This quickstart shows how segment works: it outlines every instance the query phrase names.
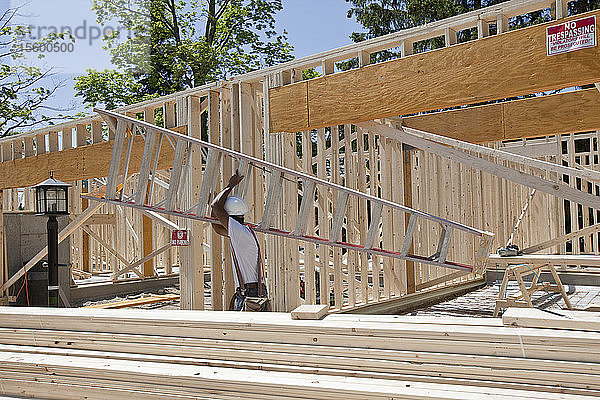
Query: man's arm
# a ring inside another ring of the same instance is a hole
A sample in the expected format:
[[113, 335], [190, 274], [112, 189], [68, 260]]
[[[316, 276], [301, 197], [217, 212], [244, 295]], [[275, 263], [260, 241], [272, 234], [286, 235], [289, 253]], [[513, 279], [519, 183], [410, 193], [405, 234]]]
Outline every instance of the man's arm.
[[[214, 231], [218, 234], [222, 236], [228, 237], [228, 230], [223, 227], [220, 222], [213, 222], [215, 223], [211, 223], [211, 225]], [[216, 218], [216, 216], [213, 210], [211, 208], [211, 217]]]
[[216, 197], [211, 204], [211, 215], [214, 215], [217, 219], [226, 232], [225, 235], [227, 235], [228, 230], [228, 226], [229, 216], [225, 210], [224, 205], [227, 198], [233, 189], [243, 180], [244, 176], [240, 175], [236, 169], [236, 172], [230, 179], [229, 183], [225, 189], [220, 193]]

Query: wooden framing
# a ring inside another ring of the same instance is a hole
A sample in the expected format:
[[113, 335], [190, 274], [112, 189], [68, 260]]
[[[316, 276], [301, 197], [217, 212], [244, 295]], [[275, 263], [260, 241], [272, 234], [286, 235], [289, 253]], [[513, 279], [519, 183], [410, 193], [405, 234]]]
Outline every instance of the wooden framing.
[[[546, 59], [541, 36], [546, 24], [508, 32], [508, 18], [549, 7], [553, 1], [514, 0], [435, 23], [312, 56], [117, 110], [153, 123], [156, 110], [162, 110], [165, 127], [199, 138], [206, 134], [209, 141], [277, 165], [388, 200], [495, 233], [502, 244], [514, 231], [514, 242], [524, 248], [540, 243], [578, 265], [592, 264], [599, 253], [597, 224], [599, 135], [600, 129], [600, 91], [588, 89], [469, 107], [463, 105], [599, 81], [597, 47]], [[173, 215], [162, 217], [110, 204], [98, 211], [104, 215], [73, 233], [71, 251], [74, 268], [111, 276], [142, 259], [147, 263], [144, 272], [136, 268], [114, 279], [172, 273], [179, 266], [182, 309], [225, 308], [233, 290], [228, 243], [211, 234], [207, 224]], [[258, 235], [264, 251], [268, 287], [276, 310], [290, 310], [301, 304], [323, 304], [333, 312], [349, 310], [374, 302], [389, 301], [412, 292], [477, 279], [475, 274], [449, 274], [445, 268], [424, 263], [395, 261], [381, 254], [358, 253], [352, 249]], [[268, 218], [289, 232], [298, 231], [327, 238], [342, 236], [352, 245], [403, 247], [405, 236], [413, 234], [411, 245], [416, 254], [446, 254], [467, 263], [477, 260], [477, 244], [458, 231], [450, 243], [434, 223], [413, 224], [398, 212], [379, 208], [365, 198], [350, 200], [344, 214], [336, 213], [338, 199], [345, 201], [336, 188], [315, 189], [307, 182], [292, 183], [282, 179], [280, 200], [267, 207]], [[0, 140], [0, 186], [5, 210], [14, 211], [24, 204], [33, 207], [31, 191], [20, 189], [43, 181], [52, 168], [59, 179], [73, 182], [72, 213], [79, 216], [84, 210], [78, 196], [87, 191], [103, 191], [117, 127], [115, 121], [95, 116]], [[181, 163], [172, 163], [178, 143], [164, 139], [154, 163], [144, 163], [145, 193], [132, 183], [140, 171], [145, 146], [139, 134], [116, 148], [125, 162], [131, 142], [131, 165], [127, 171], [114, 167], [109, 181], [124, 199], [136, 193], [136, 205], [165, 197], [174, 178], [187, 188], [183, 197], [171, 199], [168, 209], [190, 209], [206, 198], [203, 176], [209, 164], [205, 154], [185, 149], [179, 153]], [[249, 222], [263, 222], [264, 192], [269, 190], [270, 173], [249, 164], [229, 160], [217, 164], [209, 180], [227, 179], [236, 167], [248, 177], [235, 193], [244, 196], [251, 206]], [[389, 136], [350, 124], [355, 120], [433, 110], [461, 105], [453, 110], [412, 115], [390, 121], [397, 129], [402, 125], [412, 137]], [[174, 227], [191, 230], [192, 246], [167, 249], [157, 255]], [[447, 48], [411, 56], [413, 42], [444, 36]], [[399, 47], [402, 58], [369, 66], [373, 52]], [[479, 39], [455, 45], [456, 31], [477, 27]], [[336, 74], [335, 62], [358, 57], [359, 69]], [[522, 186], [523, 178], [536, 187], [543, 185], [548, 193], [539, 192], [521, 213], [530, 191]], [[325, 76], [309, 81], [301, 81], [302, 69], [321, 67]], [[448, 59], [456, 60], [456, 74], [449, 76], [442, 67]], [[301, 133], [280, 134], [282, 118]], [[419, 148], [414, 137], [420, 141], [435, 138], [436, 147]], [[205, 297], [205, 270], [211, 274], [210, 300]], [[564, 17], [564, 1], [555, 6], [557, 18]], [[497, 24], [499, 35], [489, 36], [489, 24]], [[476, 148], [447, 138], [486, 145]], [[201, 120], [208, 116], [208, 132], [203, 132]], [[487, 74], [489, 61], [492, 69], [502, 76]], [[302, 199], [314, 197], [313, 207]], [[425, 137], [415, 130], [437, 134]]]
[[[600, 47], [595, 47], [551, 57], [546, 56], [546, 27], [554, 22], [544, 24], [399, 59], [272, 89], [270, 93], [270, 132], [293, 132], [345, 123], [352, 123], [446, 108], [521, 95], [594, 83], [600, 81]], [[594, 15], [599, 20], [600, 10], [564, 19], [567, 20]], [[447, 69], [448, 60], [452, 60], [453, 74], [448, 76]]]

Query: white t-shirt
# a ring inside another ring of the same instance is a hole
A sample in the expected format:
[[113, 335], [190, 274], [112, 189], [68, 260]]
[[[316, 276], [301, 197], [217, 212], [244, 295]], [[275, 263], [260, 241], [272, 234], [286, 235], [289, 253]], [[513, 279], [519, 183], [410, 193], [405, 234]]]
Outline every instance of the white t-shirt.
[[245, 284], [258, 282], [257, 259], [258, 261], [258, 246], [254, 237], [249, 228], [230, 217], [228, 224], [228, 235], [233, 249], [235, 249], [235, 256], [232, 250], [232, 265], [234, 278], [236, 287], [240, 286], [235, 268], [236, 264], [233, 257], [237, 256], [238, 265], [241, 271], [241, 274]]

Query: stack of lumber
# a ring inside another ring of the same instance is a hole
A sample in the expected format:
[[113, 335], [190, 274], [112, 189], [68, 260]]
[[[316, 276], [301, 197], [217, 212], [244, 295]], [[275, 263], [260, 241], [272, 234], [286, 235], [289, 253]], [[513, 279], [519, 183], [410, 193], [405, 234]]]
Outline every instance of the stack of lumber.
[[505, 326], [500, 319], [446, 318], [389, 316], [330, 315], [321, 320], [293, 320], [288, 313], [249, 313], [194, 311], [17, 308], [0, 307], [0, 395], [56, 399], [368, 399], [589, 399], [600, 396], [600, 332]]

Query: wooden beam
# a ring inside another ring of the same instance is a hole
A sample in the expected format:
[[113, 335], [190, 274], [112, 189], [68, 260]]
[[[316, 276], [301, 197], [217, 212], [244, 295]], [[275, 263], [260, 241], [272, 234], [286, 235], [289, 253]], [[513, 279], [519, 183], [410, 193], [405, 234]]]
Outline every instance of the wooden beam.
[[112, 278], [115, 279], [119, 276], [126, 273], [143, 264], [166, 251], [171, 247], [170, 243], [169, 243], [147, 255], [141, 259], [116, 272], [112, 276]]
[[[223, 249], [223, 238], [213, 230], [211, 230], [211, 268], [212, 310], [219, 311], [225, 310], [224, 306], [223, 285], [223, 260], [224, 256]], [[216, 91], [210, 91], [208, 97], [208, 137], [210, 142], [216, 144], [220, 145], [220, 93]], [[218, 193], [221, 188], [220, 177], [217, 171], [217, 186], [213, 189]], [[229, 176], [223, 176], [222, 179], [229, 179]]]
[[553, 314], [534, 308], [509, 308], [502, 316], [503, 325], [516, 326], [526, 328], [539, 328], [558, 329], [599, 332], [600, 327], [600, 314], [586, 311], [559, 310], [559, 315]]
[[[270, 92], [270, 132], [294, 132], [322, 127], [427, 111], [562, 88], [594, 83], [600, 81], [600, 46], [571, 52], [550, 57], [546, 55], [546, 27], [557, 23], [554, 21], [547, 23], [419, 54], [326, 76], [295, 84], [274, 88]], [[600, 10], [565, 19], [569, 20], [593, 15], [600, 20]], [[453, 66], [453, 74], [448, 74], [446, 67], [450, 61]]]
[[597, 224], [581, 229], [577, 231], [566, 234], [529, 247], [522, 250], [522, 254], [532, 254], [542, 250], [544, 250], [557, 244], [563, 243], [573, 239], [588, 235], [591, 235], [599, 231], [600, 231], [600, 224]]
[[[0, 190], [0, 285], [2, 285], [7, 281], [8, 277], [8, 266], [6, 262], [6, 258], [5, 245], [6, 240], [4, 223], [3, 204], [3, 192], [4, 191]], [[4, 295], [6, 290], [0, 290], [0, 300]]]
[[[143, 257], [146, 257], [153, 252], [153, 240], [154, 232], [152, 219], [143, 213], [142, 218], [142, 253]], [[138, 180], [138, 186], [145, 188], [145, 194], [141, 193], [141, 195], [144, 201], [144, 204], [148, 203], [150, 194], [150, 186], [147, 181], [147, 175], [142, 171]], [[150, 258], [143, 264], [143, 275], [146, 277], [150, 277], [154, 275], [154, 259]], [[154, 109], [150, 107], [144, 110], [144, 121], [155, 124]], [[152, 147], [156, 147], [156, 135], [152, 135], [149, 129], [146, 129], [146, 143]], [[148, 166], [150, 166], [150, 162], [153, 160], [154, 152], [152, 152], [150, 158]], [[160, 152], [160, 148], [156, 151]]]
[[362, 128], [392, 139], [399, 141], [452, 160], [460, 162], [468, 166], [479, 169], [504, 179], [529, 187], [534, 188], [546, 193], [562, 198], [596, 209], [600, 209], [600, 199], [594, 195], [573, 188], [563, 183], [550, 181], [488, 160], [471, 155], [464, 151], [459, 150], [412, 134], [407, 131], [390, 128], [380, 124], [371, 122], [357, 124]]
[[[466, 142], [411, 128], [402, 129], [408, 134], [413, 135], [458, 149], [480, 157], [489, 157], [494, 160], [511, 162], [521, 164], [522, 166], [531, 167], [546, 171], [569, 175], [574, 178], [578, 178], [595, 181], [600, 181], [600, 172], [585, 168], [578, 169], [532, 158], [525, 156]], [[576, 153], [573, 148], [572, 154]]]
[[[90, 260], [90, 241], [89, 234], [85, 230], [82, 234], [82, 246], [81, 250], [82, 256], [82, 270], [85, 272], [92, 272], [92, 268]], [[88, 209], [89, 201], [87, 198], [80, 198], [81, 204], [81, 211], [84, 212]]]
[[402, 119], [403, 126], [426, 131], [461, 140], [476, 143], [485, 143], [495, 141], [588, 131], [600, 129], [600, 92], [593, 88], [570, 92], [505, 102], [406, 117]]
[[[32, 186], [46, 179], [49, 175], [50, 170], [54, 170], [54, 177], [60, 180], [68, 182], [98, 177], [103, 177], [108, 175], [111, 154], [114, 141], [107, 141], [99, 143], [51, 153], [47, 153], [32, 157], [28, 157], [0, 163], [0, 189], [19, 188]], [[131, 174], [139, 172], [144, 145], [144, 140], [140, 137], [135, 137], [128, 172]], [[162, 146], [158, 169], [165, 169], [171, 167], [174, 151], [171, 146]]]
[[[107, 243], [97, 234], [92, 230], [88, 227], [84, 225], [82, 228], [84, 231], [86, 233], [99, 243], [103, 247], [110, 253], [120, 260], [125, 265], [129, 265], [131, 262], [126, 259]], [[144, 278], [144, 275], [140, 273], [135, 269], [133, 270], [139, 278]]]
[[86, 221], [86, 225], [115, 225], [116, 223], [116, 215], [114, 214], [95, 214]]
[[[404, 201], [404, 205], [413, 208], [412, 177], [412, 165], [411, 158], [412, 156], [410, 150], [402, 147], [403, 169], [402, 167], [403, 175]], [[407, 260], [406, 263], [406, 288], [407, 294], [416, 293], [416, 285], [415, 262]], [[405, 231], [406, 233], [411, 215], [407, 213], [404, 215]], [[414, 248], [413, 241], [412, 240], [408, 252], [413, 255]], [[406, 240], [405, 236], [404, 240]]]

